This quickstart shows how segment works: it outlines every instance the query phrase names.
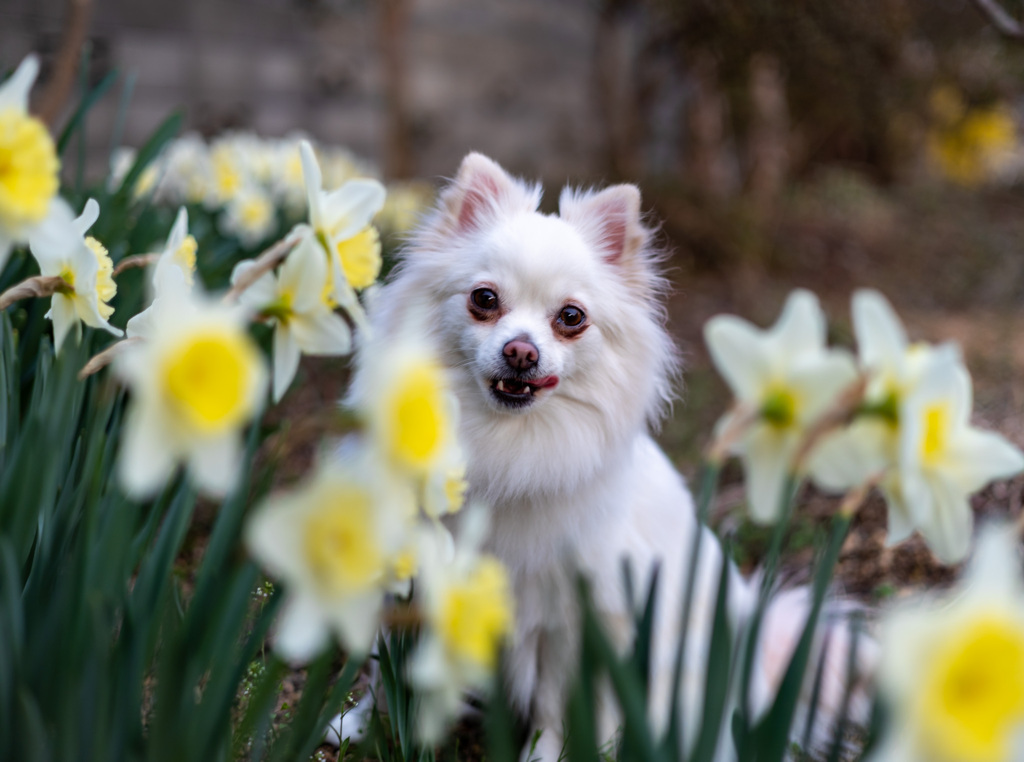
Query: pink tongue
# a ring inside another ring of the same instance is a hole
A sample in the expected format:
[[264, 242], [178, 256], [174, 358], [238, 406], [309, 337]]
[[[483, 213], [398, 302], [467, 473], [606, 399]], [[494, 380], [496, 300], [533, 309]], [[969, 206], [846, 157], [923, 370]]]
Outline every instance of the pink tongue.
[[536, 388], [544, 388], [553, 387], [559, 383], [559, 378], [556, 376], [549, 376], [536, 379], [529, 380], [529, 385]]

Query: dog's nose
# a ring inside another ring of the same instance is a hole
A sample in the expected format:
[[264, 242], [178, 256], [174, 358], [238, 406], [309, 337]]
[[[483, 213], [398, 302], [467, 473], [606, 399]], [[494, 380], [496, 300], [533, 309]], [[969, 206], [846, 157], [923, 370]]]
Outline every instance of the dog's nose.
[[503, 353], [509, 366], [515, 369], [523, 371], [529, 370], [537, 364], [539, 357], [539, 351], [535, 345], [530, 342], [520, 338], [516, 338], [506, 343], [503, 348]]

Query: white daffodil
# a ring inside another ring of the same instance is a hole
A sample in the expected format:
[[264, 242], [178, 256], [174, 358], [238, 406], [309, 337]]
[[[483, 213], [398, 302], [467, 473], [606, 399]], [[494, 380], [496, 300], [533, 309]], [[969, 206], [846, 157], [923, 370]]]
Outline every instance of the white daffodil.
[[[742, 459], [746, 476], [746, 492], [752, 518], [759, 523], [778, 521], [784, 482], [794, 466], [793, 460], [809, 426], [819, 419], [837, 400], [841, 392], [855, 381], [857, 374], [852, 358], [845, 352], [825, 348], [826, 322], [816, 297], [807, 291], [798, 290], [791, 294], [777, 323], [770, 330], [760, 330], [746, 321], [733, 316], [716, 316], [705, 325], [705, 337], [713, 362], [730, 387], [741, 407], [755, 412], [756, 419], [733, 448]], [[719, 430], [728, 427], [736, 414], [730, 414], [719, 423]]]
[[948, 563], [957, 562], [965, 556], [969, 548], [973, 519], [969, 496], [991, 481], [1011, 476], [1024, 469], [1024, 454], [998, 434], [971, 427], [972, 392], [970, 375], [960, 365], [945, 374], [932, 373], [922, 381], [919, 389], [900, 406], [899, 459], [894, 479], [887, 483], [890, 505], [897, 504], [890, 512], [890, 531], [905, 536], [915, 529], [920, 531], [938, 558]]
[[254, 559], [273, 577], [285, 583], [288, 598], [277, 625], [274, 647], [288, 662], [305, 663], [326, 647], [333, 632], [352, 653], [367, 654], [376, 633], [384, 592], [392, 580], [389, 573], [406, 544], [410, 511], [403, 493], [391, 490], [388, 479], [364, 458], [323, 463], [311, 480], [290, 493], [272, 496], [255, 509], [245, 528], [245, 542]]
[[38, 57], [31, 55], [24, 59], [12, 76], [0, 85], [0, 270], [2, 270], [14, 245], [27, 242], [34, 233], [60, 237], [62, 231], [50, 229], [65, 227], [73, 214], [58, 194], [60, 165], [53, 140], [44, 124], [28, 114], [28, 99], [39, 70]]
[[862, 407], [851, 426], [826, 438], [813, 455], [809, 470], [817, 483], [827, 489], [842, 491], [878, 477], [889, 508], [888, 543], [898, 543], [919, 529], [938, 556], [947, 561], [960, 560], [968, 549], [972, 520], [967, 496], [992, 480], [1011, 475], [1024, 467], [1021, 452], [997, 435], [969, 427], [972, 383], [956, 348], [951, 345], [931, 346], [908, 343], [903, 327], [887, 301], [875, 291], [861, 291], [855, 294], [853, 305], [854, 326], [860, 350], [860, 360], [869, 380]]
[[321, 170], [309, 141], [302, 141], [299, 145], [306, 189], [310, 223], [329, 260], [332, 283], [331, 297], [359, 323], [366, 322], [354, 290], [365, 288], [374, 282], [380, 269], [380, 242], [376, 231], [371, 225], [371, 221], [384, 205], [386, 192], [380, 182], [370, 179], [354, 179], [329, 192], [323, 191]]
[[438, 519], [445, 515], [458, 512], [464, 504], [468, 488], [468, 482], [466, 476], [466, 463], [461, 447], [456, 443], [448, 449], [444, 459], [439, 466], [431, 470], [426, 480], [422, 502], [424, 512], [430, 519]]
[[[307, 229], [296, 248], [289, 254], [276, 276], [269, 272], [264, 274], [240, 295], [240, 302], [254, 313], [270, 319], [275, 324], [274, 351], [273, 396], [275, 402], [279, 401], [292, 382], [298, 366], [301, 353], [320, 355], [345, 355], [351, 350], [351, 335], [348, 325], [342, 317], [334, 312], [325, 299], [328, 265], [311, 231]], [[238, 264], [232, 274], [232, 284], [256, 263], [250, 260]]]
[[72, 328], [80, 330], [81, 321], [92, 327], [104, 329], [119, 337], [123, 332], [106, 322], [114, 310], [108, 303], [117, 292], [112, 276], [113, 266], [106, 249], [95, 239], [84, 235], [99, 217], [99, 204], [93, 199], [88, 200], [80, 217], [63, 221], [59, 224], [39, 227], [31, 235], [29, 241], [31, 250], [39, 265], [41, 275], [61, 278], [66, 285], [51, 297], [51, 307], [47, 315], [53, 322], [55, 346], [59, 352], [67, 335]]
[[919, 601], [894, 608], [883, 618], [880, 635], [882, 659], [878, 672], [879, 692], [892, 713], [887, 733], [869, 762], [1014, 762], [1024, 758], [1024, 602], [1018, 541], [1012, 529], [988, 527], [983, 531], [964, 580], [957, 589], [936, 600]]
[[185, 462], [192, 479], [201, 490], [216, 497], [225, 494], [237, 483], [241, 461], [241, 429], [259, 411], [266, 388], [266, 372], [260, 351], [248, 334], [245, 312], [200, 300], [180, 287], [161, 294], [159, 307], [149, 312], [142, 330], [134, 334], [146, 339], [115, 357], [115, 372], [130, 385], [132, 396], [119, 463], [121, 483], [128, 494], [138, 498], [150, 497], [167, 482], [179, 462]]
[[266, 240], [277, 227], [277, 216], [276, 209], [268, 193], [259, 186], [248, 182], [228, 200], [222, 215], [218, 219], [218, 225], [222, 233], [234, 236], [246, 247], [251, 248]]
[[421, 696], [417, 726], [421, 741], [430, 745], [439, 741], [448, 722], [457, 715], [465, 690], [488, 690], [496, 669], [501, 646], [513, 630], [515, 620], [513, 595], [507, 570], [496, 557], [478, 553], [487, 516], [479, 506], [467, 509], [462, 532], [451, 557], [436, 536], [424, 535], [420, 550], [421, 556], [418, 595], [423, 607], [426, 624], [410, 667], [410, 680]]
[[156, 290], [160, 290], [160, 281], [167, 276], [167, 271], [171, 268], [179, 270], [182, 275], [187, 286], [191, 287], [195, 281], [197, 243], [195, 239], [188, 231], [188, 217], [186, 207], [181, 207], [177, 215], [164, 247], [160, 254], [153, 272], [153, 285]]

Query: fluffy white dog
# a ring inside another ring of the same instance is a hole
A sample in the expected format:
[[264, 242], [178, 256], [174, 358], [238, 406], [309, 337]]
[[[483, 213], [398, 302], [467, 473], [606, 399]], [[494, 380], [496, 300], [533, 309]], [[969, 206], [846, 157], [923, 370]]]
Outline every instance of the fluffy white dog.
[[[661, 296], [664, 289], [649, 229], [641, 222], [640, 193], [634, 185], [616, 185], [597, 192], [562, 191], [557, 216], [538, 213], [541, 189], [513, 178], [489, 158], [468, 154], [435, 211], [412, 238], [397, 269], [372, 302], [371, 317], [376, 332], [397, 334], [410, 318], [419, 322], [440, 350], [461, 405], [460, 433], [468, 462], [469, 497], [492, 507], [489, 549], [509, 567], [517, 601], [517, 623], [507, 663], [511, 702], [541, 734], [534, 756], [554, 762], [560, 756], [566, 692], [578, 659], [575, 569], [589, 575], [596, 606], [618, 647], [629, 648], [633, 618], [623, 585], [622, 560], [627, 560], [642, 591], [657, 566], [660, 580], [652, 661], [652, 721], [663, 728], [667, 724], [683, 587], [693, 534], [700, 530], [687, 486], [649, 434], [667, 407], [679, 358], [665, 327]], [[685, 738], [693, 740], [698, 722], [721, 559], [720, 546], [709, 533], [701, 546], [684, 673]], [[779, 597], [767, 613], [752, 696], [763, 707], [778, 681], [807, 615], [807, 596], [799, 591]], [[729, 606], [737, 621], [755, 606], [756, 586], [729, 568]], [[837, 705], [842, 694], [843, 649], [831, 649], [835, 679], [825, 684], [824, 703]], [[603, 732], [610, 738], [618, 725], [614, 710], [605, 711]]]

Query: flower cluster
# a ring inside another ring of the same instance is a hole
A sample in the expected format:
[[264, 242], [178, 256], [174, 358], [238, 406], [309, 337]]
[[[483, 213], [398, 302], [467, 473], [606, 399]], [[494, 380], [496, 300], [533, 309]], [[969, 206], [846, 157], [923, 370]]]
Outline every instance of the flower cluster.
[[714, 362], [738, 398], [737, 408], [720, 423], [720, 432], [733, 452], [741, 456], [747, 475], [747, 492], [752, 518], [763, 523], [777, 522], [786, 499], [782, 492], [789, 476], [807, 474], [824, 489], [840, 491], [878, 483], [889, 504], [889, 541], [896, 542], [919, 530], [941, 560], [951, 562], [963, 559], [969, 548], [973, 518], [968, 497], [993, 479], [1006, 478], [1024, 469], [1024, 453], [997, 434], [970, 425], [972, 401], [970, 377], [955, 346], [911, 344], [890, 305], [879, 293], [865, 290], [854, 294], [853, 323], [859, 349], [857, 361], [846, 351], [825, 347], [826, 321], [814, 295], [800, 290], [791, 295], [776, 326], [764, 332], [738, 318], [722, 315], [709, 321], [704, 334]]
[[[216, 216], [216, 224], [222, 234], [236, 238], [245, 248], [253, 248], [266, 241], [284, 226], [307, 214], [309, 169], [302, 155], [302, 145], [306, 144], [315, 150], [315, 158], [323, 188], [335, 190], [354, 180], [380, 176], [376, 167], [344, 148], [320, 144], [315, 147], [303, 135], [291, 135], [281, 138], [265, 138], [251, 132], [228, 132], [208, 142], [193, 132], [171, 142], [156, 161], [148, 165], [137, 178], [131, 192], [135, 198], [147, 197], [160, 204], [174, 207], [184, 205], [199, 207]], [[388, 233], [401, 233], [413, 226], [418, 215], [432, 202], [432, 192], [420, 185], [396, 184], [389, 192], [391, 197], [378, 222]], [[112, 189], [120, 186], [136, 161], [136, 151], [123, 147], [114, 152], [109, 183]]]

